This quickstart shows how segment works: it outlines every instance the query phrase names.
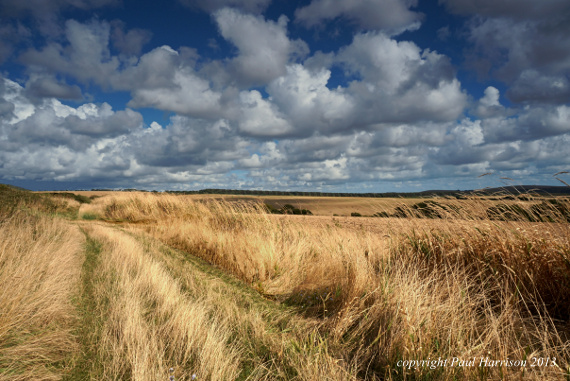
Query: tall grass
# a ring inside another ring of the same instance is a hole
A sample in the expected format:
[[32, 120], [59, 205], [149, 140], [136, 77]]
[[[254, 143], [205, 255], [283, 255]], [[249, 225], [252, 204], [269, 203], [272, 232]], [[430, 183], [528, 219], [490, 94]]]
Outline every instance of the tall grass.
[[141, 246], [132, 238], [115, 230], [94, 225], [88, 228], [89, 236], [103, 243], [100, 265], [97, 271], [100, 275], [95, 292], [98, 300], [105, 303], [98, 308], [106, 314], [99, 347], [99, 356], [104, 364], [104, 370], [100, 378], [109, 380], [130, 379], [136, 380], [167, 379], [168, 369], [175, 364], [189, 372], [197, 372], [210, 379], [235, 379], [237, 375], [236, 352], [225, 346], [227, 340], [224, 317], [208, 316], [200, 304], [191, 304], [183, 296], [177, 283], [173, 281], [164, 268], [147, 256]]
[[[261, 206], [221, 202], [195, 202], [190, 197], [144, 194], [130, 194], [98, 199], [90, 205], [82, 205], [82, 212], [97, 214], [104, 219], [137, 223], [139, 228], [168, 244], [195, 254], [241, 278], [265, 295], [297, 307], [300, 313], [320, 319], [321, 329], [330, 336], [324, 343], [349, 365], [354, 363], [361, 378], [415, 379], [419, 378], [449, 380], [460, 378], [484, 379], [506, 377], [523, 377], [527, 379], [562, 379], [568, 374], [569, 346], [565, 332], [570, 304], [569, 267], [570, 230], [566, 220], [545, 223], [490, 220], [487, 212], [494, 204], [478, 199], [456, 201], [453, 207], [441, 207], [437, 214], [438, 219], [417, 219], [427, 214], [414, 211], [403, 218], [374, 219], [372, 225], [350, 228], [330, 219], [276, 217], [266, 214]], [[534, 356], [557, 357], [557, 367], [512, 368], [458, 367], [405, 369], [397, 365], [399, 360], [445, 358], [529, 359]]]
[[77, 294], [80, 271], [82, 261], [81, 250], [83, 236], [78, 229], [63, 221], [47, 217], [32, 216], [26, 213], [18, 212], [0, 222], [0, 380], [60, 380], [71, 356], [78, 348], [72, 332], [75, 324], [75, 310], [71, 300]]
[[100, 276], [95, 285], [95, 296], [99, 304], [95, 311], [104, 315], [98, 354], [98, 360], [102, 365], [98, 379], [115, 380], [123, 379], [142, 380], [167, 379], [171, 367], [175, 369], [175, 373], [188, 379], [192, 373], [205, 380], [264, 379], [292, 379], [297, 378], [308, 380], [336, 379], [352, 379], [346, 371], [320, 347], [313, 342], [319, 341], [317, 332], [298, 340], [295, 332], [302, 328], [310, 328], [310, 324], [301, 324], [298, 320], [287, 329], [289, 320], [295, 319], [288, 313], [270, 308], [264, 311], [250, 306], [256, 299], [246, 298], [239, 289], [208, 277], [185, 260], [144, 238], [132, 236], [112, 228], [92, 224], [85, 227], [89, 237], [102, 243], [100, 264], [96, 271]]

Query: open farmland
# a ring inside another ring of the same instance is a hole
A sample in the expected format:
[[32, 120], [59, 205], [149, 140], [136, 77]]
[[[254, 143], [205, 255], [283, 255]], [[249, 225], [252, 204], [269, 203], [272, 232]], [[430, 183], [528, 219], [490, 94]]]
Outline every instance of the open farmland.
[[[2, 187], [0, 289], [13, 291], [0, 294], [0, 380], [168, 380], [171, 375], [177, 380], [258, 380], [493, 380], [497, 379], [566, 380], [570, 375], [570, 227], [567, 201], [540, 199], [531, 201], [471, 199], [447, 200], [280, 197], [183, 196], [133, 192], [107, 192], [94, 199], [35, 194]], [[315, 215], [271, 214], [265, 204], [278, 208], [288, 203]], [[385, 211], [384, 217], [346, 217], [355, 212], [366, 216]], [[449, 360], [444, 366], [425, 362]]]
[[[391, 209], [401, 204], [412, 204], [421, 200], [413, 198], [384, 198], [380, 199], [376, 198], [348, 197], [325, 197], [303, 196], [267, 196], [219, 195], [202, 194], [198, 195], [180, 195], [193, 201], [208, 200], [223, 200], [231, 202], [259, 202], [268, 204], [277, 208], [290, 204], [301, 209], [309, 209], [314, 215], [331, 216], [335, 215], [344, 216], [350, 216], [350, 214], [356, 212], [365, 215], [370, 215], [382, 210]], [[73, 193], [87, 197], [101, 197], [115, 193], [112, 191], [76, 191]]]

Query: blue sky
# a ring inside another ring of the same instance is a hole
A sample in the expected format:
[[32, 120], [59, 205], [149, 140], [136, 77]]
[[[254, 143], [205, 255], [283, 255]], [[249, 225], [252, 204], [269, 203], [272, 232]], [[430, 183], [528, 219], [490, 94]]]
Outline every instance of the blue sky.
[[[187, 190], [209, 188], [358, 192], [416, 191], [430, 189], [467, 189], [516, 184], [560, 184], [553, 175], [570, 168], [570, 3], [566, 0], [304, 0], [174, 0], [170, 1], [98, 0], [0, 0], [0, 181], [33, 189], [126, 188]], [[493, 176], [477, 177], [492, 171]]]

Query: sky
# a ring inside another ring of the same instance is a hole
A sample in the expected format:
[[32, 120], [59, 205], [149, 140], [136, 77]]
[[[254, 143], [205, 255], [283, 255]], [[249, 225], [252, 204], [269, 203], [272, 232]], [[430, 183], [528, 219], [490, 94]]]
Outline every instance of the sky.
[[570, 1], [566, 0], [141, 0], [0, 0], [0, 182], [37, 190], [128, 188], [155, 190], [195, 190], [209, 188], [329, 192], [411, 192], [432, 189], [474, 189], [507, 185], [562, 185], [553, 174], [570, 169]]

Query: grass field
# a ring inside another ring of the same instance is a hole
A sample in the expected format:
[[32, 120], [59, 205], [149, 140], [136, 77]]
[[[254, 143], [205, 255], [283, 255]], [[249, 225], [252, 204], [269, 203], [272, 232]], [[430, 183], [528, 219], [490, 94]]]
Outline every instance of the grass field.
[[[570, 207], [564, 199], [492, 200], [475, 197], [463, 200], [380, 199], [307, 197], [182, 196], [133, 192], [112, 192], [74, 195], [42, 195], [1, 187], [0, 198], [0, 380], [191, 380], [307, 380], [570, 380]], [[277, 209], [288, 203], [315, 215], [269, 214], [265, 203]], [[382, 217], [347, 217], [354, 213], [368, 216], [382, 212]]]

